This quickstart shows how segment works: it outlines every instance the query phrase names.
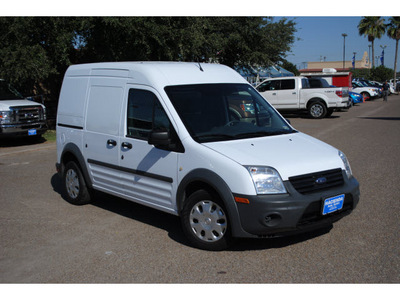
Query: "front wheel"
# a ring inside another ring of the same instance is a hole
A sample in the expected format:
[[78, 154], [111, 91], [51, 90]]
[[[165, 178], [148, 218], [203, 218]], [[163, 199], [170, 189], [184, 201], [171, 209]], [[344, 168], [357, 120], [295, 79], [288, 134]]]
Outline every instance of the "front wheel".
[[327, 113], [327, 109], [325, 105], [322, 102], [318, 101], [316, 102], [311, 103], [308, 109], [309, 113], [312, 118], [319, 119], [324, 118]]
[[65, 170], [63, 178], [64, 187], [65, 187], [67, 201], [73, 204], [77, 205], [81, 205], [90, 203], [91, 199], [90, 192], [86, 185], [86, 183], [84, 179], [81, 171], [77, 164], [73, 161], [69, 161], [65, 166]]
[[181, 216], [183, 231], [194, 247], [206, 250], [218, 251], [228, 248], [231, 242], [230, 230], [228, 216], [221, 200], [216, 195], [205, 190], [199, 190], [190, 195], [185, 202]]

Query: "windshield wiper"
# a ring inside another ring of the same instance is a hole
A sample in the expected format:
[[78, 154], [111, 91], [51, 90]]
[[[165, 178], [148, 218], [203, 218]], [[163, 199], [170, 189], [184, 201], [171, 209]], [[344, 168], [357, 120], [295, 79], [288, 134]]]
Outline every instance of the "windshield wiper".
[[235, 138], [235, 136], [224, 134], [199, 134], [201, 135], [197, 135], [193, 136], [194, 139], [198, 141], [200, 140], [204, 142], [205, 141], [216, 141], [227, 140], [231, 140]]
[[293, 130], [291, 131], [286, 131], [280, 130], [282, 131], [263, 131], [253, 132], [238, 134], [233, 137], [238, 138], [245, 138], [258, 137], [269, 136], [273, 136], [277, 135], [294, 133], [297, 132]]

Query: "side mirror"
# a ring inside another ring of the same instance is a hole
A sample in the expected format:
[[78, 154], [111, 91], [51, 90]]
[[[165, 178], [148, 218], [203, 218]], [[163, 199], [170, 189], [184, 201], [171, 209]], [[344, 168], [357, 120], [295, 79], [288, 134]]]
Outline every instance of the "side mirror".
[[150, 144], [156, 146], [166, 146], [170, 145], [171, 141], [170, 139], [169, 132], [167, 131], [163, 131], [157, 132], [151, 131], [148, 140], [148, 144]]

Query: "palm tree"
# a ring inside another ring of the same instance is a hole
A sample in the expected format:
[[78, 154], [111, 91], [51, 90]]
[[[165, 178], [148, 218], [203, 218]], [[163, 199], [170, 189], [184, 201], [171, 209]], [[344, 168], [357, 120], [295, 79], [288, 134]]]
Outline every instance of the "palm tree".
[[368, 36], [368, 41], [371, 42], [372, 46], [372, 67], [374, 67], [374, 42], [375, 38], [381, 38], [381, 37], [385, 32], [385, 27], [384, 20], [380, 17], [363, 17], [360, 22], [358, 26], [360, 36], [361, 35]]
[[396, 40], [395, 60], [394, 65], [394, 87], [396, 87], [396, 75], [397, 63], [398, 45], [400, 37], [400, 17], [391, 17], [388, 24], [386, 24], [387, 30], [387, 35], [391, 38]]

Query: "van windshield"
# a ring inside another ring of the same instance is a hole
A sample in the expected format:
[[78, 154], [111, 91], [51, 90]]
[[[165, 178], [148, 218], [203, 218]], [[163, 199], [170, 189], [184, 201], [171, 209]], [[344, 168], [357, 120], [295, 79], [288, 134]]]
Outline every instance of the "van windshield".
[[2, 80], [0, 80], [0, 101], [3, 100], [17, 100], [24, 99], [20, 93], [8, 83], [6, 81]]
[[287, 123], [250, 85], [244, 84], [200, 84], [196, 85], [189, 85], [169, 86], [164, 89], [184, 124], [193, 138], [198, 142], [202, 143], [207, 142], [250, 138], [293, 133], [296, 132]]

